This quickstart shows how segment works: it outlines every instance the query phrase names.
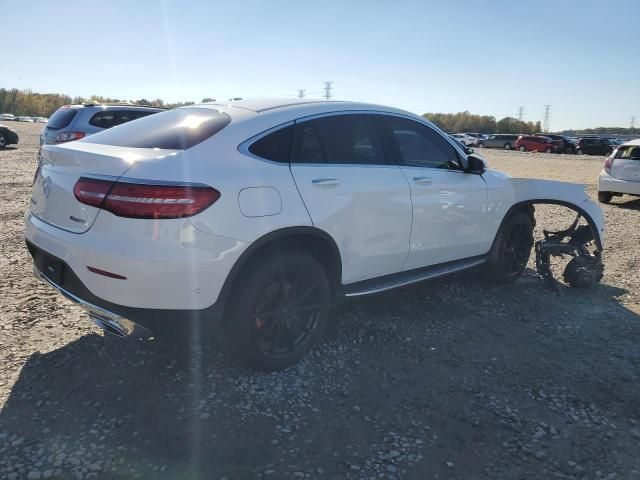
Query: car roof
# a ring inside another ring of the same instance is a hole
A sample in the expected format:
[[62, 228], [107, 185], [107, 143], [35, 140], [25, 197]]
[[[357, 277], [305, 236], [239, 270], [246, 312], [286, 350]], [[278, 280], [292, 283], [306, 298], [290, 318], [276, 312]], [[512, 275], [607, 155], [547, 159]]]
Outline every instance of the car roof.
[[640, 139], [636, 139], [628, 141], [627, 141], [622, 144], [621, 146], [640, 146]]
[[138, 105], [122, 103], [114, 104], [104, 103], [106, 104], [98, 103], [86, 103], [84, 104], [78, 104], [66, 105], [62, 108], [67, 108], [80, 109], [93, 107], [105, 110], [129, 110], [133, 109], [138, 110], [144, 110], [161, 111], [167, 109], [160, 107], [155, 107], [148, 105]]
[[239, 111], [252, 112], [258, 114], [266, 113], [287, 112], [291, 113], [295, 112], [296, 116], [302, 116], [306, 113], [310, 114], [321, 111], [329, 111], [333, 112], [355, 110], [365, 110], [378, 111], [408, 115], [415, 117], [415, 114], [397, 108], [361, 102], [343, 101], [316, 99], [272, 98], [259, 98], [257, 99], [244, 99], [235, 101], [223, 102], [216, 101], [216, 102], [205, 103], [182, 107], [183, 108], [215, 108], [219, 109], [221, 107], [229, 113], [234, 110]]
[[231, 100], [227, 102], [221, 101], [208, 102], [197, 106], [212, 105], [228, 107], [233, 107], [252, 111], [258, 113], [279, 108], [301, 106], [312, 104], [336, 104], [353, 103], [351, 102], [326, 100], [320, 99], [281, 98], [256, 98], [254, 99], [249, 99]]

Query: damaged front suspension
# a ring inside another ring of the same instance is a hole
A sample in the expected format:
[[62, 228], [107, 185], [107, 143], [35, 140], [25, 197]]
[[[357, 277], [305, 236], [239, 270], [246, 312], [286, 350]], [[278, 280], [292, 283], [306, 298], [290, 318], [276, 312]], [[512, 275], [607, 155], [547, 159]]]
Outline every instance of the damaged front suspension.
[[537, 272], [556, 294], [560, 295], [560, 283], [554, 278], [551, 268], [551, 256], [561, 257], [566, 256], [573, 257], [566, 266], [563, 275], [564, 281], [572, 287], [588, 287], [600, 281], [603, 275], [603, 267], [601, 251], [595, 248], [592, 253], [588, 248], [593, 245], [594, 237], [591, 227], [587, 225], [578, 225], [581, 217], [579, 213], [569, 228], [559, 231], [551, 231], [543, 230], [544, 238], [535, 242], [536, 262]]

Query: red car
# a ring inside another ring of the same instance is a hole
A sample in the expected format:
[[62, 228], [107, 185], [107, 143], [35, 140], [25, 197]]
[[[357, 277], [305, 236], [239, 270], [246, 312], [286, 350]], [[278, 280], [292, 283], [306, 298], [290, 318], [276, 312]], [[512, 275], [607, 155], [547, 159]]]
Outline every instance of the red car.
[[522, 152], [529, 151], [533, 151], [549, 153], [555, 153], [558, 148], [550, 137], [540, 136], [520, 135], [515, 143], [514, 148]]

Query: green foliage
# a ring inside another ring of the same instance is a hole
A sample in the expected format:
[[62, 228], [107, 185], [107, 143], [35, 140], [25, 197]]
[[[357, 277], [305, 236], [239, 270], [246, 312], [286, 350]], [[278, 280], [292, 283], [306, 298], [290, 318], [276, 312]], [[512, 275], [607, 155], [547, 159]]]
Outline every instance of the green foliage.
[[99, 103], [130, 103], [136, 105], [149, 105], [157, 107], [172, 108], [188, 105], [193, 105], [195, 102], [182, 102], [167, 104], [161, 99], [149, 100], [144, 99], [134, 100], [125, 100], [94, 95], [88, 98], [76, 96], [72, 97], [68, 95], [52, 93], [47, 94], [35, 93], [30, 90], [8, 89], [0, 88], [0, 113], [10, 113], [18, 116], [23, 115], [48, 117], [59, 108], [64, 105], [86, 103], [90, 102]]
[[524, 122], [510, 117], [506, 117], [497, 122], [494, 116], [487, 116], [475, 115], [466, 111], [457, 113], [426, 113], [422, 116], [429, 120], [446, 132], [462, 132], [497, 133], [523, 133], [527, 134], [541, 132], [541, 127], [540, 122]]

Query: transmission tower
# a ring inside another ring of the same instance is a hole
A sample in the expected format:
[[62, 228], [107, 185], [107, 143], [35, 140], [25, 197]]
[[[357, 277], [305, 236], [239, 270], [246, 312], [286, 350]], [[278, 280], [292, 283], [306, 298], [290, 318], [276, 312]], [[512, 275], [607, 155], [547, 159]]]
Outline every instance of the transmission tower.
[[544, 105], [544, 117], [543, 128], [544, 132], [549, 132], [550, 115], [551, 105]]
[[631, 116], [630, 119], [630, 128], [633, 129], [635, 128], [635, 116]]
[[519, 106], [518, 109], [518, 119], [519, 121], [523, 121], [524, 115], [524, 106]]
[[324, 92], [325, 90], [324, 98], [328, 100], [331, 98], [331, 93], [333, 81], [325, 81], [324, 83], [323, 81], [324, 87]]
[[305, 97], [306, 89], [298, 89], [298, 96], [299, 98], [303, 98]]

